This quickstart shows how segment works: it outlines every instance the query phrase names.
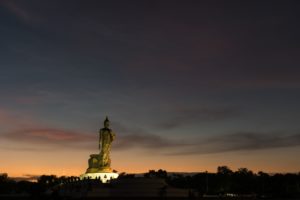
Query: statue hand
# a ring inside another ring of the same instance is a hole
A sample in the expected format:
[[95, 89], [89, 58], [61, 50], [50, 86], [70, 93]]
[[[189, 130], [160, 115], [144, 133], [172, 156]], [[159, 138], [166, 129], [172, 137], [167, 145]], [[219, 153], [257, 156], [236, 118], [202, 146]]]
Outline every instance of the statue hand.
[[115, 133], [111, 132], [110, 137], [111, 135], [111, 137], [112, 142], [115, 138]]

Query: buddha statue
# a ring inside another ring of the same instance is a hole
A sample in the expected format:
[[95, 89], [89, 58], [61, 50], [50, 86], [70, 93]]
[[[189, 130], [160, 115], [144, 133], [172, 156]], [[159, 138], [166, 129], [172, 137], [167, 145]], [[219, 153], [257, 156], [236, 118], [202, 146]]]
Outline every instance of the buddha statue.
[[114, 139], [115, 139], [115, 135], [109, 127], [110, 123], [109, 119], [107, 117], [104, 121], [104, 128], [100, 129], [99, 132], [99, 147], [100, 153], [98, 154], [94, 154], [90, 155], [90, 158], [88, 162], [89, 164], [89, 168], [87, 169], [87, 173], [111, 172], [112, 172], [111, 165], [110, 153], [111, 145]]

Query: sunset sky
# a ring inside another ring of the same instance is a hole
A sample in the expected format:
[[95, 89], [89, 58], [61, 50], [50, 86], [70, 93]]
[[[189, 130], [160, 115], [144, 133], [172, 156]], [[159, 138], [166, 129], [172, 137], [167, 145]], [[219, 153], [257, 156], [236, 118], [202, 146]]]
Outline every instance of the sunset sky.
[[216, 171], [217, 166], [226, 165], [235, 170], [241, 167], [246, 167], [254, 171], [277, 172], [300, 172], [300, 166], [300, 11], [300, 1], [260, 1], [213, 1], [115, 1], [19, 0], [0, 0], [0, 171], [15, 177], [29, 177], [43, 174], [70, 175], [79, 175], [85, 172], [89, 155], [98, 152], [98, 130], [102, 127], [106, 114], [110, 119], [112, 128], [116, 135], [111, 154], [113, 168], [120, 172], [137, 173], [160, 168], [173, 172], [187, 172]]

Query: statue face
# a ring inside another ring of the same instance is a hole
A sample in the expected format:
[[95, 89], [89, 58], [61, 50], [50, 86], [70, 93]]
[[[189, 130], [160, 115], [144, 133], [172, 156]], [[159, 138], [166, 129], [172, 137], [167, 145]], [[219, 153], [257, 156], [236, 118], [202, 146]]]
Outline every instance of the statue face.
[[109, 122], [107, 121], [105, 122], [104, 123], [104, 127], [107, 128], [109, 127]]

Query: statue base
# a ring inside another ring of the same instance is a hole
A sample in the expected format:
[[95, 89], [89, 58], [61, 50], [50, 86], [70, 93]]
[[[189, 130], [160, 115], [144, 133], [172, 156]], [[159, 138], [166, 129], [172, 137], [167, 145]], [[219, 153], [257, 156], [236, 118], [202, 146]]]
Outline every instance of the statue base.
[[117, 179], [119, 175], [119, 174], [111, 172], [105, 173], [107, 172], [101, 172], [97, 173], [87, 173], [80, 175], [80, 179], [82, 180], [87, 179], [99, 179], [102, 183], [106, 183], [113, 179]]
[[103, 167], [95, 168], [91, 167], [87, 169], [86, 172], [87, 173], [111, 173], [114, 171], [109, 167]]

